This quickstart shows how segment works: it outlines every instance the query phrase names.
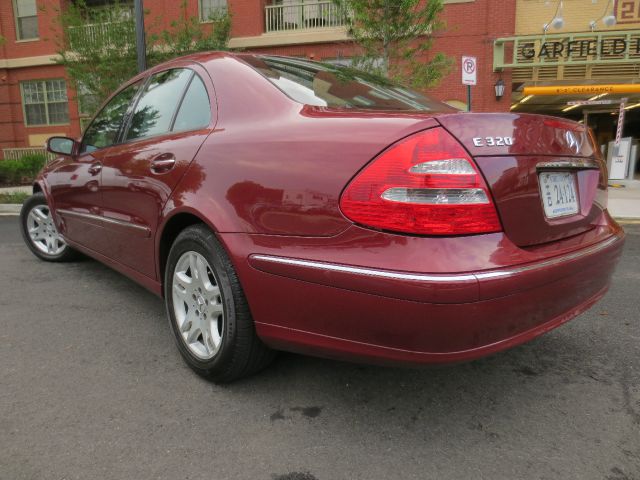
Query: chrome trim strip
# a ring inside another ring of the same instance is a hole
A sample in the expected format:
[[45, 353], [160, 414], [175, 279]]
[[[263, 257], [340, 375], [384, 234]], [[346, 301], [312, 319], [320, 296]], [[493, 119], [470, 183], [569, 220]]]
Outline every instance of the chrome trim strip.
[[415, 274], [358, 267], [314, 261], [259, 254], [252, 254], [250, 258], [281, 264], [298, 266], [345, 273], [350, 273], [381, 278], [426, 282], [460, 282], [478, 280], [484, 280], [496, 278], [502, 278], [555, 265], [590, 255], [606, 248], [618, 241], [621, 237], [613, 236], [605, 241], [578, 251], [536, 263], [508, 269], [473, 273], [452, 275], [442, 274]]
[[440, 275], [414, 274], [366, 268], [312, 261], [265, 255], [251, 255], [251, 258], [267, 261], [274, 263], [285, 264], [346, 273], [353, 273], [367, 276], [414, 281], [444, 282], [455, 281], [472, 281], [476, 279], [474, 275], [470, 274], [464, 275]]
[[508, 276], [525, 272], [532, 271], [588, 256], [601, 250], [605, 249], [620, 240], [619, 236], [615, 235], [604, 241], [581, 250], [532, 264], [525, 265], [520, 267], [516, 267], [508, 270], [501, 270], [493, 272], [479, 272], [474, 275], [480, 280], [483, 279]]
[[568, 160], [566, 161], [556, 161], [542, 162], [537, 164], [536, 167], [537, 170], [578, 170], [591, 169], [596, 170], [600, 168], [597, 163], [591, 161], [583, 160]]
[[144, 231], [147, 235], [150, 234], [150, 229], [146, 227], [138, 225], [122, 220], [115, 219], [97, 215], [93, 214], [77, 212], [69, 210], [63, 209], [58, 209], [56, 212], [63, 215], [94, 220], [104, 223], [122, 226], [128, 228]]

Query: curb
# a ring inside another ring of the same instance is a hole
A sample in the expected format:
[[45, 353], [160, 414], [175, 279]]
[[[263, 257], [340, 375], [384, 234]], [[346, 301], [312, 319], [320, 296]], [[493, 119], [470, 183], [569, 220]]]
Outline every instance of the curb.
[[20, 204], [0, 204], [0, 215], [19, 215], [22, 205]]
[[613, 217], [616, 221], [617, 223], [622, 224], [640, 224], [640, 217]]

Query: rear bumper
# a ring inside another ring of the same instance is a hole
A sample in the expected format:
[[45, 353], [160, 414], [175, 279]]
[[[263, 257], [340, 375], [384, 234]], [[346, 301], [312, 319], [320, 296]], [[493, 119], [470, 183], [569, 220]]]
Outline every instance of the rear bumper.
[[249, 257], [249, 264], [260, 271], [304, 281], [377, 295], [429, 303], [461, 303], [476, 302], [513, 294], [566, 277], [578, 274], [588, 265], [592, 258], [600, 258], [611, 254], [615, 255], [622, 248], [623, 236], [619, 234], [580, 250], [541, 261], [507, 268], [458, 274], [424, 274], [384, 270], [269, 255], [254, 254]]
[[534, 262], [503, 268], [453, 274], [423, 274], [364, 267], [263, 253], [245, 255], [241, 274], [260, 337], [272, 347], [337, 358], [363, 360], [378, 363], [446, 363], [472, 359], [493, 353], [530, 340], [562, 324], [589, 308], [606, 293], [624, 244], [624, 233], [619, 231], [584, 248]]

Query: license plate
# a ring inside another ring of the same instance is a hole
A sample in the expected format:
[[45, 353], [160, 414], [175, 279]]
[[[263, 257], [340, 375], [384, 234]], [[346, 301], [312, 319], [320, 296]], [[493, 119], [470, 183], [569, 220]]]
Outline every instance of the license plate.
[[576, 214], [578, 213], [578, 199], [575, 178], [574, 174], [569, 172], [543, 172], [539, 174], [540, 191], [542, 198], [545, 214], [547, 218], [554, 218]]

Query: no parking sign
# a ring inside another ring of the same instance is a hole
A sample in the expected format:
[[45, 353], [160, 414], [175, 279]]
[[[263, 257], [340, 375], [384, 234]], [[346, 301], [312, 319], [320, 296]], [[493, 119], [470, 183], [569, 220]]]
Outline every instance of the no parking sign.
[[462, 85], [477, 85], [477, 61], [476, 57], [466, 56], [462, 56]]

